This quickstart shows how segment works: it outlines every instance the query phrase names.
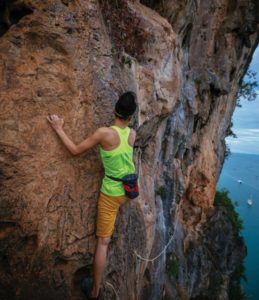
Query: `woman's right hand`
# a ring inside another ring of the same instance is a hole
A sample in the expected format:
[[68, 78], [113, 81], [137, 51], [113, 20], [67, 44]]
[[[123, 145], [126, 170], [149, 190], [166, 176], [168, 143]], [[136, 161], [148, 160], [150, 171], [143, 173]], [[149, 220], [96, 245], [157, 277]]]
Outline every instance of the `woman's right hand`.
[[64, 120], [57, 115], [53, 114], [55, 115], [51, 115], [47, 116], [47, 119], [50, 123], [54, 130], [58, 131], [63, 129]]

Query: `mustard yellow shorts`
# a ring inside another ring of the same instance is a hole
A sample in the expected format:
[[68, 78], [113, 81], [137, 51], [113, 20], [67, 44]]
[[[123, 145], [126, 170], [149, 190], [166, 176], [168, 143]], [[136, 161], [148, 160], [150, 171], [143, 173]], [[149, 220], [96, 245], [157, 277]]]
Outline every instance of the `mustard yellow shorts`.
[[111, 196], [101, 193], [100, 194], [98, 204], [97, 225], [96, 235], [99, 237], [109, 237], [112, 235], [114, 228], [117, 214], [120, 206], [128, 200], [128, 199], [125, 195], [121, 196]]

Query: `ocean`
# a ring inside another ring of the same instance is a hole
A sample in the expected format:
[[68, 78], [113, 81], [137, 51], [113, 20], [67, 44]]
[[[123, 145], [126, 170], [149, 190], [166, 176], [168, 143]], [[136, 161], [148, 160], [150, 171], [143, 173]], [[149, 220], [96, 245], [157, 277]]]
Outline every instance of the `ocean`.
[[[245, 263], [247, 282], [242, 282], [243, 289], [249, 297], [249, 300], [259, 300], [259, 155], [235, 153], [232, 153], [225, 161], [217, 187], [218, 190], [225, 188], [229, 191], [229, 195], [233, 202], [237, 202], [237, 206], [236, 209], [244, 223], [244, 228], [242, 232], [248, 250], [248, 254], [245, 260]], [[252, 206], [247, 203], [247, 199], [252, 199]]]

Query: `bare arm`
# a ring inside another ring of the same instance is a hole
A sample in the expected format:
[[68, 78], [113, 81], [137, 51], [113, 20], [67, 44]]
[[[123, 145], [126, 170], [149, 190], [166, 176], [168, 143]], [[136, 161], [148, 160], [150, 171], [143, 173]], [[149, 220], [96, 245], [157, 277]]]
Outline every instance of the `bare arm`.
[[133, 129], [131, 129], [128, 140], [128, 142], [133, 148], [134, 146], [134, 145], [136, 138], [136, 131]]
[[47, 117], [48, 121], [51, 123], [52, 127], [56, 132], [65, 146], [73, 155], [77, 155], [82, 153], [88, 149], [89, 149], [100, 143], [102, 135], [101, 129], [97, 129], [94, 134], [89, 137], [77, 145], [70, 139], [64, 131], [63, 128], [64, 120], [56, 115], [52, 115]]

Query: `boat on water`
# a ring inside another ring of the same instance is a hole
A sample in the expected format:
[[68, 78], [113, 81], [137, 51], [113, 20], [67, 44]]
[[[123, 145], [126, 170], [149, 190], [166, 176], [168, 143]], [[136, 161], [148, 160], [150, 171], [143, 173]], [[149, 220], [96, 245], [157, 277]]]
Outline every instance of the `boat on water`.
[[244, 182], [240, 179], [239, 179], [236, 181], [240, 184], [242, 184]]
[[250, 206], [253, 204], [252, 195], [249, 196], [251, 197], [247, 200], [247, 204]]

